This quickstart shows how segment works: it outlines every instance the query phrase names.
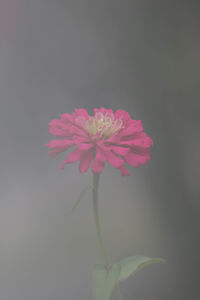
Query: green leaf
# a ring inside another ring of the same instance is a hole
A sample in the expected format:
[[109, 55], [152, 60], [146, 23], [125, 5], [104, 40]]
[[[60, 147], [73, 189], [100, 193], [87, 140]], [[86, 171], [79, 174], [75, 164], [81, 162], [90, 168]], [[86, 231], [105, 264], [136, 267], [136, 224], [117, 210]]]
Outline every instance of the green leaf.
[[142, 256], [135, 256], [127, 258], [126, 258], [122, 260], [119, 264], [121, 268], [119, 281], [122, 281], [126, 279], [137, 272], [139, 270], [148, 265], [156, 263], [164, 263], [165, 261], [164, 259], [158, 258], [150, 258]]
[[106, 266], [102, 264], [98, 264], [94, 266], [93, 280], [94, 282], [93, 286], [94, 300], [109, 300], [113, 290], [116, 284], [119, 280], [120, 274], [120, 265], [118, 264], [113, 265], [108, 267], [104, 267]]
[[88, 185], [90, 186], [86, 186], [81, 192], [72, 209], [72, 211], [73, 213], [80, 202], [82, 198], [86, 195], [89, 190], [92, 189], [92, 185]]

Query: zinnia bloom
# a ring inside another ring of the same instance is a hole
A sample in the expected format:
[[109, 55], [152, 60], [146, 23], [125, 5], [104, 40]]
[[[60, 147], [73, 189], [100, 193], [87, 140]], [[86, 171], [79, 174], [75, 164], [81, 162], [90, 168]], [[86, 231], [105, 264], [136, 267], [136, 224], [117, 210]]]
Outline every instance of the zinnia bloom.
[[73, 163], [79, 161], [79, 170], [81, 173], [87, 171], [91, 164], [92, 173], [100, 173], [104, 170], [105, 161], [120, 170], [122, 175], [130, 175], [129, 171], [125, 168], [125, 162], [133, 167], [137, 167], [148, 162], [150, 158], [150, 152], [149, 148], [153, 145], [152, 139], [143, 132], [142, 122], [139, 120], [134, 120], [130, 117], [129, 113], [123, 110], [118, 110], [114, 113], [112, 109], [108, 109], [102, 108], [98, 109], [94, 109], [94, 116], [89, 116], [87, 110], [80, 108], [82, 109], [77, 109], [71, 114], [67, 113], [60, 115], [60, 119], [52, 120], [49, 124], [49, 130], [51, 134], [62, 139], [57, 139], [51, 140], [47, 147], [53, 149], [48, 153], [53, 157], [60, 153], [65, 151], [72, 147], [76, 147], [68, 155], [59, 168], [63, 169], [65, 164]]

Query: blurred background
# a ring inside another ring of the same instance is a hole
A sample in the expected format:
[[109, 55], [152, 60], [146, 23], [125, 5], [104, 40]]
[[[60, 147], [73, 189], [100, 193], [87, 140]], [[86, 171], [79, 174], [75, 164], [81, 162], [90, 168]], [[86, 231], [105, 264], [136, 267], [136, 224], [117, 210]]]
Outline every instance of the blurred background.
[[131, 176], [122, 178], [119, 171], [107, 166], [101, 177], [100, 192], [100, 214], [105, 242], [111, 263], [126, 257], [139, 254], [151, 257], [162, 257], [167, 260], [166, 264], [149, 266], [136, 274], [121, 285], [123, 300], [178, 300], [199, 299], [200, 239], [200, 183], [200, 140], [199, 136], [200, 124], [200, 35], [199, 1], [123, 0], [0, 0], [0, 126], [1, 146], [0, 165], [0, 300], [92, 300], [92, 264], [102, 261], [92, 216], [92, 199], [90, 194], [82, 200], [75, 213], [71, 213], [72, 207], [82, 189], [92, 181], [91, 171], [80, 176], [77, 165], [68, 165], [63, 172], [58, 168], [66, 154], [62, 154], [54, 159], [50, 158], [44, 145], [49, 142], [48, 123], [62, 113], [72, 113], [74, 108], [85, 107], [91, 114], [94, 107], [102, 107], [127, 110], [133, 118], [142, 120], [145, 131], [153, 138], [155, 145], [152, 150], [152, 158], [148, 164], [137, 169], [131, 168]]

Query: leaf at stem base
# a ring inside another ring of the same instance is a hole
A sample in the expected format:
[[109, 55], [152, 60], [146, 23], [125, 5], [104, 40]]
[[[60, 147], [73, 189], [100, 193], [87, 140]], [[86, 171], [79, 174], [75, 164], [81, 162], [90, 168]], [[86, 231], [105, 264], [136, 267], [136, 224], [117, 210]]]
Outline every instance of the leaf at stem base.
[[148, 265], [158, 263], [162, 263], [166, 260], [159, 258], [150, 258], [142, 256], [134, 256], [132, 257], [126, 258], [122, 260], [118, 263], [111, 265], [107, 267], [103, 264], [97, 264], [94, 266], [93, 279], [94, 283], [93, 286], [93, 290], [94, 296], [93, 300], [109, 300], [111, 296], [113, 290], [116, 285], [120, 282], [125, 280], [138, 271]]
[[123, 281], [128, 278], [132, 275], [146, 266], [157, 263], [164, 263], [165, 261], [164, 259], [158, 258], [152, 258], [141, 256], [135, 256], [127, 258], [126, 258], [119, 262], [120, 268], [121, 268], [119, 281]]

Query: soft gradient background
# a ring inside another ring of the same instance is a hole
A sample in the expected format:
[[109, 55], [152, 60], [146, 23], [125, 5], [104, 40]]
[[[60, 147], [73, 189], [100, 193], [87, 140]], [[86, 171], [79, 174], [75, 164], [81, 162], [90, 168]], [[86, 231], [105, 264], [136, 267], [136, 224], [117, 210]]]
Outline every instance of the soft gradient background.
[[138, 254], [154, 257], [162, 257], [167, 260], [167, 264], [150, 266], [125, 282], [121, 287], [124, 300], [198, 300], [200, 296], [199, 290], [200, 216], [200, 137], [200, 79], [200, 6], [198, 1], [122, 0], [0, 0], [0, 134], [1, 138], [0, 165], [0, 300], [92, 300], [92, 264], [102, 261], [93, 221], [91, 194], [82, 201], [75, 214], [71, 214], [72, 207], [80, 192], [92, 179], [91, 173], [80, 175], [76, 165], [68, 165], [63, 172], [58, 167], [66, 155], [60, 155], [54, 159], [50, 158], [44, 145], [51, 138], [48, 132], [48, 122], [62, 113], [72, 112], [75, 107], [85, 107], [91, 114], [93, 107], [121, 108], [127, 110], [136, 119], [142, 119], [145, 130], [155, 142], [150, 163], [137, 169], [131, 169], [131, 177], [122, 178], [119, 171], [107, 166], [101, 179], [100, 194], [100, 210], [103, 232], [111, 263], [125, 257]]

